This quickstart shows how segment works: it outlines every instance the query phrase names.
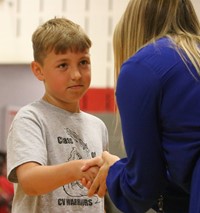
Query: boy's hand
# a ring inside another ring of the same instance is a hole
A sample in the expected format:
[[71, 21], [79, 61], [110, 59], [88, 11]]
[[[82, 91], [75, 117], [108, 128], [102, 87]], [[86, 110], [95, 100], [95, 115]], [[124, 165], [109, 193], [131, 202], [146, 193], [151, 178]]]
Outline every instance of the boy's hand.
[[97, 157], [90, 159], [86, 160], [84, 165], [81, 169], [83, 172], [88, 170], [88, 169], [92, 167], [97, 166], [100, 168], [103, 164], [104, 163], [102, 157], [101, 156], [97, 156]]
[[82, 174], [82, 176], [81, 183], [83, 179], [84, 181], [85, 179], [86, 184], [83, 184], [84, 182], [82, 184], [88, 188], [89, 187], [85, 185], [89, 184], [88, 185], [90, 184], [88, 183], [92, 183], [98, 173], [99, 169], [99, 168], [98, 166], [95, 166], [91, 167], [84, 171], [83, 172], [81, 168]]
[[102, 153], [102, 158], [98, 157], [95, 158], [88, 161], [85, 166], [82, 167], [82, 171], [85, 171], [93, 166], [99, 166], [100, 168], [98, 173], [96, 177], [93, 182], [90, 182], [86, 180], [83, 180], [82, 183], [85, 186], [89, 189], [88, 194], [88, 196], [93, 196], [94, 194], [98, 194], [99, 197], [103, 197], [105, 194], [107, 190], [106, 184], [106, 180], [110, 166], [112, 166], [115, 162], [119, 160], [119, 157], [112, 155], [106, 151]]
[[[96, 157], [88, 160], [85, 160], [85, 164], [82, 166], [81, 170], [83, 173], [84, 174], [82, 179], [80, 180], [83, 186], [84, 186], [88, 189], [90, 188], [93, 181], [98, 173], [99, 169], [103, 163], [102, 158], [100, 157]], [[87, 173], [88, 171], [88, 175]]]

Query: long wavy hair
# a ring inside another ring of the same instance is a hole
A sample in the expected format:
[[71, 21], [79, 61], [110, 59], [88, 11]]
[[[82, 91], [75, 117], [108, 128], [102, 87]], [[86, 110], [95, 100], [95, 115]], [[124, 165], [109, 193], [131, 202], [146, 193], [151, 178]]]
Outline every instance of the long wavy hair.
[[192, 4], [190, 0], [130, 0], [124, 13], [116, 26], [114, 33], [113, 40], [114, 57], [115, 79], [115, 87], [120, 70], [120, 68], [123, 62], [133, 55], [140, 49], [146, 45], [153, 42], [158, 39], [162, 37], [169, 37], [177, 47], [177, 51], [180, 48], [189, 58], [195, 67], [200, 76], [200, 52], [199, 48], [200, 42], [200, 26], [199, 21]]

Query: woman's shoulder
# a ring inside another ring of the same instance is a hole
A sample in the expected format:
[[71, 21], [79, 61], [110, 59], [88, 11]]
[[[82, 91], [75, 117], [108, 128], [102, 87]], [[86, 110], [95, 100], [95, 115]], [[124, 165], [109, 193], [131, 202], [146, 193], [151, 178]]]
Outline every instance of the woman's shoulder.
[[141, 58], [164, 57], [171, 57], [178, 56], [178, 53], [176, 49], [175, 45], [171, 39], [166, 37], [164, 37], [146, 45], [138, 51], [135, 55], [136, 58]]
[[149, 79], [162, 81], [163, 77], [165, 79], [169, 77], [177, 72], [183, 67], [183, 63], [180, 56], [176, 50], [175, 46], [173, 46], [173, 42], [169, 40], [171, 39], [166, 38], [162, 38], [152, 43], [147, 45], [141, 49], [135, 54], [131, 57], [122, 65], [121, 74], [125, 74], [129, 73], [135, 77], [138, 76], [138, 78], [143, 78], [144, 76]]
[[124, 65], [128, 64], [139, 68], [140, 67], [146, 67], [147, 69], [154, 70], [156, 73], [156, 70], [167, 70], [177, 64], [181, 61], [181, 58], [176, 49], [172, 41], [168, 38], [164, 37], [164, 38], [159, 39], [152, 43], [148, 44], [142, 48], [125, 62]]

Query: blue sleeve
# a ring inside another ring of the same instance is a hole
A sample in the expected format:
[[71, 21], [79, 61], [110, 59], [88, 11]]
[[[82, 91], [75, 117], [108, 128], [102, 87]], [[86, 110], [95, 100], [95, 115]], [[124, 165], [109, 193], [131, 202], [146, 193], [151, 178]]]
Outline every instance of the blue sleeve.
[[190, 205], [189, 212], [192, 213], [199, 213], [200, 211], [200, 183], [199, 179], [200, 175], [200, 158], [199, 158], [194, 168], [193, 174], [192, 177], [191, 190]]
[[122, 159], [116, 163], [110, 168], [107, 180], [107, 186], [111, 198], [117, 207], [125, 213], [143, 213], [149, 209], [157, 199], [164, 186], [166, 176], [164, 163], [161, 149], [159, 117], [159, 109], [161, 93], [159, 80], [151, 68], [144, 64], [132, 59], [125, 63], [122, 67], [118, 80], [116, 96], [120, 114], [124, 141], [126, 149], [127, 158]]

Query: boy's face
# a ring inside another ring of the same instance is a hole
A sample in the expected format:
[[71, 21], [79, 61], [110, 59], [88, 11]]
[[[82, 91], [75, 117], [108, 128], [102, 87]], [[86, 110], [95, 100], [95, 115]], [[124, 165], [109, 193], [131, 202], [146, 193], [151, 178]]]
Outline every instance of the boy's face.
[[44, 82], [45, 88], [45, 92], [44, 99], [50, 103], [56, 106], [69, 111], [74, 112], [79, 112], [79, 100], [85, 93], [89, 87], [91, 79], [91, 68], [89, 50], [85, 50], [84, 52], [74, 52], [68, 51], [64, 54], [60, 54], [56, 55], [53, 51], [48, 54], [44, 61], [43, 65], [41, 65], [36, 62], [32, 62], [32, 69], [34, 73], [38, 79]]

